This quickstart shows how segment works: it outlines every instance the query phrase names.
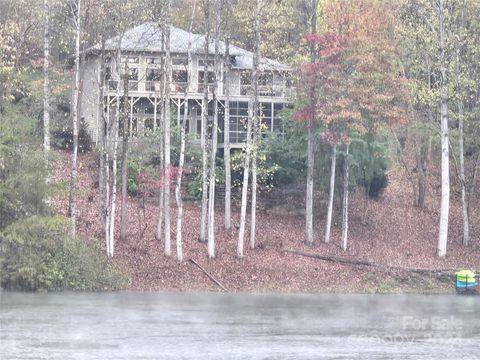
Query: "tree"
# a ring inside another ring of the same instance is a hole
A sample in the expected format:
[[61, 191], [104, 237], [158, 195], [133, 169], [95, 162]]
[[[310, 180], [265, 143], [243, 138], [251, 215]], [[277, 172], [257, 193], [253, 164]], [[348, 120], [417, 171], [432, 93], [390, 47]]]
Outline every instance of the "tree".
[[[311, 245], [313, 244], [313, 189], [314, 181], [313, 177], [314, 171], [314, 161], [315, 141], [314, 134], [315, 114], [313, 111], [308, 119], [307, 130], [307, 139], [308, 143], [307, 156], [307, 174], [306, 197], [306, 236], [305, 240], [306, 244]], [[311, 13], [311, 34], [315, 35], [317, 32], [317, 0], [312, 0]], [[310, 108], [313, 109], [317, 106], [317, 94], [314, 87], [310, 89], [308, 101]], [[317, 60], [317, 55], [315, 45], [313, 43], [310, 49], [310, 61], [313, 67]]]
[[166, 12], [164, 25], [165, 43], [165, 67], [166, 71], [165, 80], [165, 100], [164, 104], [165, 120], [164, 129], [165, 127], [164, 140], [164, 156], [165, 160], [164, 167], [164, 185], [165, 189], [164, 200], [164, 222], [165, 226], [164, 245], [164, 252], [166, 256], [171, 256], [171, 250], [170, 207], [170, 185], [172, 169], [171, 170], [170, 153], [170, 123], [171, 119], [170, 114], [170, 87], [172, 74], [171, 73], [170, 35], [170, 31], [171, 21], [170, 17], [171, 7], [171, 0], [166, 0]]
[[185, 159], [185, 144], [186, 140], [185, 135], [185, 129], [188, 113], [188, 104], [189, 102], [188, 91], [191, 81], [191, 68], [190, 64], [192, 63], [191, 46], [191, 36], [196, 6], [196, 0], [193, 1], [191, 18], [189, 28], [189, 36], [187, 54], [187, 82], [185, 90], [184, 109], [184, 117], [181, 125], [179, 162], [176, 180], [175, 193], [178, 211], [177, 212], [176, 238], [177, 256], [178, 261], [183, 261], [182, 232], [183, 208], [183, 202], [181, 194], [181, 188]]
[[216, 165], [217, 146], [218, 126], [218, 101], [217, 97], [219, 92], [219, 82], [221, 75], [219, 47], [219, 42], [221, 19], [221, 9], [220, 0], [215, 0], [215, 17], [214, 64], [213, 107], [213, 119], [212, 134], [210, 158], [210, 177], [209, 182], [210, 186], [209, 190], [208, 215], [208, 254], [209, 258], [215, 258], [215, 236], [214, 232], [215, 226], [215, 218], [214, 214], [215, 208]]
[[209, 73], [208, 59], [210, 39], [210, 0], [204, 0], [203, 4], [205, 35], [204, 53], [205, 59], [204, 65], [203, 92], [202, 110], [201, 133], [202, 163], [202, 196], [201, 207], [200, 230], [199, 242], [206, 242], [206, 230], [207, 220], [209, 179], [208, 164], [208, 152], [209, 148], [208, 133], [209, 116], [208, 115], [209, 94], [209, 90], [208, 71]]
[[49, 9], [49, 0], [44, 0], [44, 99], [43, 101], [44, 105], [43, 114], [44, 148], [47, 161], [47, 168], [48, 166], [48, 154], [50, 150], [50, 94], [49, 73], [50, 33], [49, 26], [50, 28]]
[[127, 235], [128, 214], [127, 203], [127, 184], [128, 158], [129, 136], [130, 108], [130, 103], [128, 89], [129, 89], [128, 66], [128, 61], [125, 62], [124, 81], [122, 124], [122, 142], [121, 165], [121, 222], [120, 241], [126, 241]]
[[226, 230], [230, 230], [231, 226], [231, 158], [230, 135], [230, 72], [231, 68], [230, 53], [231, 21], [230, 22], [231, 10], [230, 1], [224, 1], [225, 12], [224, 10], [226, 32], [225, 39], [225, 53], [223, 66], [224, 68], [224, 92], [225, 100], [224, 123], [224, 157], [225, 179], [225, 193], [224, 226]]
[[331, 165], [330, 176], [329, 193], [328, 208], [326, 225], [325, 232], [324, 243], [330, 243], [331, 226], [333, 210], [334, 191], [335, 185], [335, 175], [336, 165], [337, 149], [336, 144], [332, 144], [332, 154]]
[[74, 19], [76, 39], [75, 54], [75, 78], [72, 102], [72, 113], [73, 135], [73, 146], [71, 170], [69, 205], [69, 211], [71, 223], [71, 231], [72, 235], [76, 235], [76, 209], [77, 203], [76, 199], [77, 185], [77, 175], [78, 137], [79, 128], [78, 109], [81, 94], [80, 91], [80, 53], [81, 31], [81, 0], [76, 0], [76, 11]]
[[447, 250], [448, 229], [450, 200], [450, 176], [449, 161], [450, 157], [449, 152], [449, 137], [448, 114], [448, 101], [447, 78], [446, 52], [445, 49], [445, 27], [444, 0], [439, 0], [438, 5], [439, 26], [438, 35], [438, 41], [440, 60], [441, 83], [440, 87], [441, 99], [440, 111], [441, 121], [441, 203], [440, 215], [439, 234], [437, 249], [438, 257], [445, 257]]
[[[338, 2], [327, 4], [324, 8], [324, 29], [321, 34], [311, 33], [306, 35], [305, 39], [310, 48], [310, 53], [319, 57], [315, 62], [311, 61], [301, 66], [300, 96], [303, 102], [295, 115], [295, 119], [306, 121], [309, 129], [316, 125], [322, 133], [322, 138], [331, 144], [343, 144], [349, 152], [352, 136], [366, 136], [367, 140], [373, 138], [380, 128], [386, 125], [405, 124], [404, 106], [406, 94], [406, 80], [399, 74], [398, 57], [398, 49], [392, 38], [395, 26], [395, 8], [375, 0], [352, 2]], [[346, 155], [346, 165], [344, 169], [343, 234], [343, 242], [346, 248], [346, 237], [348, 233], [348, 155]], [[309, 178], [307, 159], [307, 244], [313, 242], [313, 236], [311, 206], [311, 197], [313, 177]], [[309, 148], [310, 160], [314, 155], [312, 142]], [[313, 129], [309, 134], [312, 141], [314, 135]]]
[[[259, 142], [259, 130], [260, 126], [259, 113], [260, 111], [258, 95], [258, 76], [256, 81], [253, 85], [253, 118], [252, 147], [252, 184], [251, 191], [252, 195], [251, 204], [251, 211], [250, 248], [254, 249], [255, 245], [256, 229], [257, 184], [257, 161]], [[260, 24], [261, 18], [262, 0], [257, 0], [256, 5], [255, 28], [255, 33], [254, 46], [255, 52], [254, 56], [256, 59], [257, 64], [255, 66], [258, 68], [258, 63], [260, 58]], [[256, 68], [254, 71], [259, 71]]]
[[256, 35], [255, 48], [253, 58], [253, 62], [251, 80], [251, 84], [252, 90], [249, 103], [248, 110], [247, 128], [245, 150], [245, 157], [243, 173], [241, 208], [239, 230], [239, 235], [237, 245], [237, 257], [242, 258], [243, 256], [245, 230], [247, 199], [248, 201], [248, 188], [251, 157], [252, 145], [252, 129], [257, 118], [258, 114], [258, 82], [259, 56], [260, 56], [259, 49], [260, 10], [260, 0], [256, 0], [256, 10], [255, 31]]

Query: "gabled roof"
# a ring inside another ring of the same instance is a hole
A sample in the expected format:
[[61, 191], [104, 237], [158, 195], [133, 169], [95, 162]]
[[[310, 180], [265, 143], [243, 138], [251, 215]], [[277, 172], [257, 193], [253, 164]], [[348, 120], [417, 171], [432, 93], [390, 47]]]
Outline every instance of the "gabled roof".
[[[157, 52], [162, 52], [162, 32], [160, 26], [156, 23], [152, 22], [148, 22], [126, 31], [121, 40], [121, 51], [128, 51]], [[177, 27], [171, 26], [170, 33], [170, 51], [173, 53], [187, 53], [189, 44], [193, 54], [204, 54], [205, 39], [205, 35], [190, 33]], [[233, 45], [230, 45], [230, 55], [235, 56], [236, 60], [234, 67], [243, 68], [252, 68], [253, 62], [253, 53]], [[260, 68], [264, 70], [291, 70], [290, 66], [281, 63], [267, 58], [261, 58], [260, 63]], [[114, 50], [118, 47], [119, 35], [108, 40], [105, 45], [106, 50]], [[209, 46], [209, 54], [214, 55], [214, 41], [212, 37]], [[220, 40], [219, 45], [220, 53], [224, 55], [225, 47], [224, 42]], [[101, 48], [97, 44], [93, 49], [98, 50]]]

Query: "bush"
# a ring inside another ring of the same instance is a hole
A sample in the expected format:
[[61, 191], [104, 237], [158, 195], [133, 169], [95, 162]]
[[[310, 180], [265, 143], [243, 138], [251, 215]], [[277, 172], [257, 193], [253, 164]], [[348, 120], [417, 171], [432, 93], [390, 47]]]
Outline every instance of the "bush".
[[101, 254], [99, 244], [87, 245], [77, 238], [69, 237], [68, 232], [68, 223], [64, 217], [46, 217], [32, 216], [18, 221], [7, 227], [0, 235], [0, 263], [1, 275], [0, 284], [3, 288], [25, 290], [61, 290], [65, 289], [80, 290], [97, 290], [120, 289], [126, 285], [127, 277], [123, 274]]
[[[69, 150], [73, 148], [73, 131], [70, 129], [62, 130], [53, 131], [53, 146], [60, 149]], [[92, 147], [92, 141], [90, 136], [83, 125], [79, 128], [78, 141], [78, 151], [82, 153], [86, 152], [91, 151]]]
[[365, 138], [355, 138], [351, 146], [351, 183], [364, 187], [366, 194], [370, 197], [377, 198], [381, 195], [388, 184], [388, 178], [386, 173], [389, 165], [389, 156], [386, 141], [381, 137], [374, 138], [370, 136], [365, 136]]
[[[188, 193], [192, 198], [196, 199], [200, 199], [202, 195], [202, 166], [192, 166], [192, 175], [187, 183], [187, 189]], [[221, 159], [217, 158], [217, 161], [215, 171], [215, 180], [216, 184], [223, 184], [225, 179], [223, 163], [222, 164]]]

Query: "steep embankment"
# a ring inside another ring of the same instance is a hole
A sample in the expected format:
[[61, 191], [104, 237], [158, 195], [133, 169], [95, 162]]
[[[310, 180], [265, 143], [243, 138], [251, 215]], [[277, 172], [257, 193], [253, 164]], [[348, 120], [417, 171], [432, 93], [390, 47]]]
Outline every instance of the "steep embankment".
[[[439, 189], [432, 176], [425, 210], [420, 210], [411, 206], [410, 188], [400, 168], [393, 168], [389, 174], [390, 184], [379, 201], [369, 201], [366, 209], [363, 194], [353, 194], [350, 212], [350, 229], [349, 250], [345, 254], [339, 247], [340, 223], [335, 221], [331, 244], [321, 244], [325, 218], [318, 216], [315, 226], [316, 242], [313, 247], [303, 246], [304, 232], [304, 217], [295, 215], [281, 215], [262, 212], [258, 213], [257, 238], [258, 247], [254, 250], [246, 249], [245, 257], [240, 260], [235, 257], [237, 236], [236, 228], [228, 232], [223, 229], [223, 213], [219, 207], [216, 214], [216, 241], [217, 257], [214, 261], [207, 258], [206, 245], [198, 242], [199, 210], [196, 204], [186, 204], [184, 223], [184, 259], [194, 259], [231, 291], [374, 292], [414, 291], [421, 292], [453, 291], [452, 282], [401, 271], [382, 271], [377, 268], [328, 262], [287, 253], [284, 249], [294, 249], [326, 255], [345, 256], [354, 259], [364, 259], [375, 263], [403, 267], [434, 268], [472, 268], [480, 271], [480, 213], [478, 204], [474, 201], [471, 211], [472, 243], [467, 249], [461, 245], [461, 213], [457, 198], [452, 203], [448, 255], [447, 259], [438, 259], [435, 254], [437, 240]], [[198, 268], [188, 261], [178, 263], [175, 259], [163, 257], [163, 243], [155, 240], [154, 235], [157, 217], [157, 199], [152, 199], [147, 202], [143, 211], [139, 199], [129, 198], [129, 223], [128, 242], [115, 241], [115, 259], [131, 273], [130, 289], [149, 290], [206, 290], [217, 291], [218, 287], [205, 276]], [[93, 238], [103, 238], [98, 209], [97, 164], [95, 156], [90, 153], [79, 156], [79, 181], [78, 232], [86, 240]], [[69, 154], [59, 151], [54, 180], [60, 182], [69, 180]], [[67, 199], [62, 197], [54, 202], [60, 212], [65, 214], [67, 210]], [[174, 255], [175, 221], [172, 221], [172, 251]], [[238, 224], [239, 214], [235, 212], [233, 223]], [[119, 209], [116, 223], [119, 230]], [[175, 219], [175, 205], [171, 218]]]

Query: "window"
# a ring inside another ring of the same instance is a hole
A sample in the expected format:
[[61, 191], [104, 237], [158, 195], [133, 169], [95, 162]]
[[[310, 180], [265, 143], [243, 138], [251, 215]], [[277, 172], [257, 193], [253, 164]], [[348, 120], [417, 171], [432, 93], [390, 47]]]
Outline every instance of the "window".
[[[215, 75], [213, 71], [208, 71], [208, 76], [207, 78], [208, 84], [214, 84]], [[203, 71], [199, 71], [198, 74], [198, 80], [199, 84], [203, 84], [204, 82], [205, 72]]]
[[265, 134], [270, 131], [271, 131], [272, 127], [272, 104], [270, 103], [261, 103], [260, 106], [259, 110], [260, 122], [261, 125], [259, 130]]
[[128, 80], [133, 81], [138, 81], [138, 69], [136, 68], [131, 68], [129, 69], [128, 70]]
[[273, 120], [273, 124], [272, 131], [276, 132], [275, 131], [283, 133], [284, 132], [283, 125], [282, 113], [284, 109], [284, 104], [280, 103], [275, 103], [274, 106]]
[[185, 70], [173, 70], [172, 73], [172, 79], [173, 83], [177, 83], [184, 84], [188, 83], [188, 72]]
[[118, 81], [113, 80], [109, 80], [108, 82], [109, 90], [116, 90], [118, 85]]
[[265, 73], [261, 73], [258, 80], [260, 86], [272, 86], [273, 84], [273, 73], [271, 72], [263, 72]]
[[122, 56], [121, 59], [121, 63], [125, 63], [126, 59], [129, 64], [138, 64], [139, 62], [139, 57], [126, 57]]
[[214, 65], [214, 60], [209, 59], [207, 60], [203, 59], [199, 59], [198, 62], [198, 66], [206, 67], [204, 66], [208, 65], [209, 67], [213, 67]]
[[248, 111], [248, 102], [230, 102], [230, 118], [229, 122], [230, 132], [230, 139], [232, 143], [238, 143], [243, 142], [246, 138], [246, 130]]
[[146, 63], [149, 64], [161, 64], [161, 58], [159, 57], [147, 57], [146, 59]]
[[175, 56], [173, 57], [172, 58], [172, 65], [177, 66], [184, 66], [188, 65], [188, 59], [187, 57], [179, 56]]
[[251, 72], [249, 71], [242, 71], [241, 74], [240, 79], [241, 85], [251, 85], [252, 80], [251, 77]]
[[146, 81], [160, 81], [161, 77], [161, 70], [159, 69], [147, 68], [146, 71]]

